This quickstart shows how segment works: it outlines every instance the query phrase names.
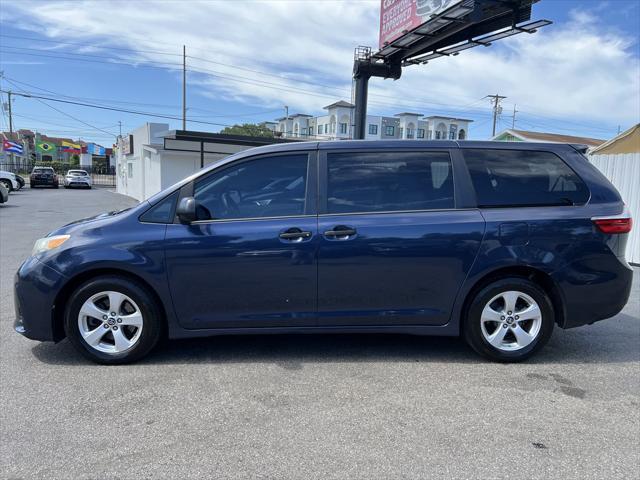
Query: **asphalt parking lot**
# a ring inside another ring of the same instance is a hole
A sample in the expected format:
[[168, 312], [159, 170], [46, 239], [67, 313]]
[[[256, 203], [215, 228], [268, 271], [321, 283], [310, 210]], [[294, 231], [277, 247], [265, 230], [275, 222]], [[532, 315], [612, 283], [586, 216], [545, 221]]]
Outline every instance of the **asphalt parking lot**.
[[132, 200], [98, 187], [90, 191], [28, 190], [11, 194], [8, 204], [0, 205], [0, 477], [5, 478], [229, 478], [362, 479], [431, 478], [621, 479], [640, 478], [640, 271], [636, 272], [631, 302], [619, 316], [589, 327], [566, 331], [557, 329], [547, 347], [528, 363], [514, 365], [491, 364], [479, 358], [458, 339], [375, 335], [227, 337], [170, 342], [139, 364], [117, 367], [96, 366], [80, 357], [66, 340], [57, 345], [32, 342], [13, 332], [12, 276], [38, 237], [71, 220], [131, 205]]

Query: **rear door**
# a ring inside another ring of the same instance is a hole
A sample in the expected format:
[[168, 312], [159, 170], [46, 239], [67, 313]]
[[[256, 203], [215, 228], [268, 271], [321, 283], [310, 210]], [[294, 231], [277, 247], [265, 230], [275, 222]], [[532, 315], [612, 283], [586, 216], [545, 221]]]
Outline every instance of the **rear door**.
[[318, 231], [320, 239], [318, 258], [318, 319], [321, 326], [414, 325], [441, 325], [448, 322], [455, 297], [477, 254], [484, 231], [484, 220], [477, 209], [455, 208], [463, 205], [464, 192], [455, 192], [454, 167], [449, 150], [414, 151], [403, 149], [395, 151], [386, 149], [377, 151], [341, 150], [320, 150], [320, 186]]

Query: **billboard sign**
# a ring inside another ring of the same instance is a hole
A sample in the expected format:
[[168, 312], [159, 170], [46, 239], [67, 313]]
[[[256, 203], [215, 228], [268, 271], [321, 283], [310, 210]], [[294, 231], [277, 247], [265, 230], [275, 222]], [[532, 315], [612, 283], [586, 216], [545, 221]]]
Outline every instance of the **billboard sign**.
[[380, 27], [379, 47], [381, 49], [430, 20], [432, 16], [437, 15], [454, 6], [462, 2], [464, 0], [381, 0]]

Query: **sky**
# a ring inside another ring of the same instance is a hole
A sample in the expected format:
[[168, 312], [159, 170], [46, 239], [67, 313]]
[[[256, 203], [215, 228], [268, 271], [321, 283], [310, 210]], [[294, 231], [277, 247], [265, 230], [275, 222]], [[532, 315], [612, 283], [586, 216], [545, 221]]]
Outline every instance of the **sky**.
[[[292, 113], [323, 114], [323, 107], [340, 99], [351, 100], [353, 51], [357, 45], [377, 46], [380, 0], [86, 0], [14, 1], [0, 0], [0, 85], [2, 89], [106, 107], [99, 109], [41, 99], [14, 96], [13, 109], [14, 129], [27, 128], [54, 136], [67, 136], [110, 146], [119, 132], [126, 133], [146, 122], [168, 123], [171, 129], [181, 128], [182, 100], [182, 47], [187, 46], [187, 129], [216, 132], [228, 125], [266, 121], [283, 116], [285, 104]], [[400, 80], [371, 79], [368, 113], [388, 116], [405, 111], [473, 119], [469, 138], [486, 139], [491, 136], [491, 106], [487, 94], [505, 95], [497, 131], [512, 127], [513, 109], [517, 109], [515, 128], [607, 139], [640, 121], [640, 0], [543, 0], [533, 6], [533, 19], [549, 19], [555, 23], [532, 35], [523, 34], [422, 65], [406, 67]], [[0, 129], [8, 130], [6, 114], [3, 110]], [[144, 114], [111, 111], [107, 108], [118, 108]]]

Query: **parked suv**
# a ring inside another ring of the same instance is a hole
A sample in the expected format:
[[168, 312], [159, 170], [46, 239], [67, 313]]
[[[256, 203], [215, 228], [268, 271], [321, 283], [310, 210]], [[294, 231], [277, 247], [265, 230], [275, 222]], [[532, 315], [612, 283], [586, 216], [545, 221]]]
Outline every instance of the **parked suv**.
[[52, 167], [37, 167], [37, 166], [33, 168], [30, 177], [30, 187], [33, 188], [37, 186], [50, 186], [54, 188], [58, 188], [59, 186], [58, 176], [57, 175]]
[[616, 315], [628, 301], [633, 273], [623, 256], [632, 221], [616, 189], [581, 155], [579, 147], [569, 145], [439, 141], [286, 143], [238, 153], [203, 170], [130, 209], [105, 214], [62, 227], [36, 242], [33, 253], [21, 266], [15, 279], [16, 331], [35, 340], [58, 341], [67, 336], [81, 353], [98, 362], [110, 364], [130, 362], [147, 354], [163, 335], [178, 338], [225, 334], [344, 332], [372, 332], [429, 335], [462, 335], [475, 351], [494, 361], [523, 361], [546, 344], [555, 325], [570, 329]]

